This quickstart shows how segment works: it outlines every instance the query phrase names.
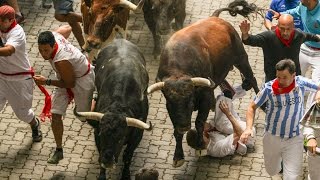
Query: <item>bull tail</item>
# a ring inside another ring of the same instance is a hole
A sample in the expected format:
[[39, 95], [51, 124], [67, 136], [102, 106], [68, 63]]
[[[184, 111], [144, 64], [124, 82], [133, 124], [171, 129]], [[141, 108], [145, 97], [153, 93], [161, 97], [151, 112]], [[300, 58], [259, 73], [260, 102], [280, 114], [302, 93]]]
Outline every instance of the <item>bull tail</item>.
[[260, 8], [259, 8], [253, 3], [249, 4], [247, 1], [243, 0], [235, 0], [229, 4], [227, 8], [222, 8], [215, 10], [213, 14], [211, 16], [219, 17], [220, 13], [224, 11], [229, 11], [229, 14], [232, 16], [236, 16], [239, 14], [246, 18], [249, 18], [249, 16], [251, 13], [255, 13], [261, 15], [263, 18], [264, 16], [264, 9]]

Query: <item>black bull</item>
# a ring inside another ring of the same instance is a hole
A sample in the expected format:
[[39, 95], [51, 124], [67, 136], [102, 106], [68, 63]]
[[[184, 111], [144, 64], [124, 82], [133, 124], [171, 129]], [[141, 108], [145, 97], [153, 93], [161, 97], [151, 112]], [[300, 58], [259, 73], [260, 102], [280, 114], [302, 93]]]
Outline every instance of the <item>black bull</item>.
[[256, 80], [253, 75], [253, 72], [248, 61], [248, 57], [241, 40], [238, 34], [231, 24], [217, 17], [210, 17], [199, 21], [175, 33], [168, 41], [160, 57], [160, 63], [156, 79], [157, 83], [148, 88], [148, 94], [161, 89], [166, 99], [166, 106], [171, 120], [174, 127], [174, 136], [176, 140], [176, 146], [173, 161], [173, 167], [180, 167], [184, 162], [184, 155], [182, 145], [183, 134], [191, 128], [191, 120], [192, 112], [197, 110], [198, 114], [196, 118], [195, 124], [198, 134], [199, 147], [205, 148], [202, 137], [203, 125], [207, 118], [210, 110], [214, 107], [215, 99], [213, 89], [219, 85], [226, 77], [229, 71], [234, 65], [244, 75], [247, 87], [244, 89], [249, 90], [252, 86], [256, 93], [259, 91]]
[[148, 86], [149, 77], [145, 67], [146, 63], [142, 53], [138, 50], [137, 46], [124, 39], [117, 39], [101, 51], [98, 56], [95, 69], [96, 77], [95, 83], [98, 92], [98, 96], [94, 112], [74, 112], [79, 116], [84, 116], [88, 119], [88, 123], [94, 127], [95, 141], [100, 154], [99, 161], [101, 165], [100, 175], [99, 179], [106, 179], [105, 168], [109, 168], [114, 167], [118, 160], [118, 157], [122, 149], [123, 145], [127, 145], [123, 155], [123, 159], [124, 165], [122, 173], [122, 179], [130, 179], [130, 171], [129, 169], [134, 151], [141, 141], [143, 134], [143, 129], [151, 130], [152, 126], [145, 123], [147, 119], [148, 111], [148, 102], [146, 90]]

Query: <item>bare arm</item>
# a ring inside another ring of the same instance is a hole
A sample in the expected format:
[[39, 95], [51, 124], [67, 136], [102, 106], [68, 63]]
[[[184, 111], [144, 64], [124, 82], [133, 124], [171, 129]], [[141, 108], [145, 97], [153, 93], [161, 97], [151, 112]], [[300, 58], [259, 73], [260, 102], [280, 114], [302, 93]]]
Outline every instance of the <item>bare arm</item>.
[[[73, 67], [70, 62], [66, 60], [61, 60], [63, 61], [56, 62], [55, 65], [56, 68], [61, 77], [61, 79], [59, 80], [51, 80], [51, 85], [62, 88], [71, 88], [75, 87], [75, 81], [76, 79], [74, 74]], [[37, 85], [46, 85], [46, 83], [48, 79], [43, 76], [39, 75], [37, 75], [33, 77]]]
[[272, 26], [272, 23], [269, 19], [265, 19], [264, 22], [264, 26], [267, 28], [265, 29], [271, 30]]
[[232, 114], [228, 106], [224, 101], [220, 101], [219, 107], [221, 110], [227, 117], [231, 123], [233, 128], [234, 133], [239, 137], [240, 137], [243, 132], [243, 131], [240, 126], [236, 119]]
[[4, 47], [0, 47], [0, 56], [11, 56], [14, 52], [15, 54], [15, 48], [13, 46], [9, 45], [5, 45]]
[[253, 136], [253, 123], [255, 115], [256, 110], [257, 108], [256, 104], [252, 101], [249, 106], [246, 114], [246, 128], [244, 132], [242, 134], [240, 138], [241, 141], [245, 144], [246, 144], [249, 137], [249, 136]]

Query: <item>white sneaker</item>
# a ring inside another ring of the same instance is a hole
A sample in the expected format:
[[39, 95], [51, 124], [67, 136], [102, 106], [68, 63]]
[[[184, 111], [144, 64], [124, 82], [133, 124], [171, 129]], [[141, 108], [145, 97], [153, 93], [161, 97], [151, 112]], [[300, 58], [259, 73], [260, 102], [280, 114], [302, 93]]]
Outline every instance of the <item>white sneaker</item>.
[[246, 95], [246, 91], [243, 89], [241, 85], [240, 85], [233, 87], [235, 91], [235, 93], [233, 97], [233, 100], [239, 98], [241, 98]]
[[241, 142], [239, 141], [238, 140], [238, 145], [236, 151], [237, 153], [241, 155], [245, 155], [247, 152], [247, 146]]

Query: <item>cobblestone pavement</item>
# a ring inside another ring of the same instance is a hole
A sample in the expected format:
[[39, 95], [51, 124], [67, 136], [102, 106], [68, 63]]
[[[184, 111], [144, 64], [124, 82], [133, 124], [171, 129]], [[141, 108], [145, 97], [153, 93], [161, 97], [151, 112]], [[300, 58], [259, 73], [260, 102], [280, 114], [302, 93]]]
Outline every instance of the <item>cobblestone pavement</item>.
[[[8, 104], [0, 114], [0, 179], [95, 179], [99, 172], [98, 159], [98, 153], [94, 144], [93, 129], [88, 125], [74, 118], [71, 105], [64, 120], [64, 151], [65, 158], [57, 165], [51, 165], [46, 162], [54, 150], [55, 146], [53, 135], [49, 122], [42, 123], [42, 129], [44, 137], [43, 142], [32, 144], [31, 132], [28, 125], [18, 120]], [[193, 150], [187, 145], [184, 138], [183, 143], [186, 162], [182, 167], [176, 168], [171, 167], [175, 144], [172, 125], [165, 107], [165, 99], [159, 91], [149, 96], [150, 109], [148, 118], [155, 126], [152, 131], [144, 133], [143, 139], [134, 154], [131, 167], [131, 175], [135, 174], [137, 170], [143, 167], [154, 167], [160, 172], [160, 179], [168, 180], [175, 179], [243, 179], [271, 179], [271, 177], [266, 173], [263, 161], [262, 146], [261, 140], [262, 136], [265, 116], [263, 112], [259, 110], [256, 116], [255, 124], [257, 129], [256, 146], [245, 156], [236, 155], [223, 158], [196, 157]], [[38, 74], [55, 77], [48, 62], [44, 61], [38, 53], [37, 36], [41, 31], [53, 29], [62, 25], [53, 18], [54, 12], [53, 8], [49, 10], [40, 7], [41, 0], [20, 0], [19, 4], [26, 18], [24, 29], [27, 35], [27, 47], [29, 57]], [[151, 54], [153, 46], [153, 40], [141, 14], [132, 14], [129, 23], [129, 39], [141, 48], [147, 60], [147, 66], [150, 77], [150, 85], [154, 82], [159, 60], [154, 60]], [[207, 17], [217, 8], [226, 7], [230, 0], [187, 0], [187, 12], [186, 25]], [[261, 49], [257, 48], [246, 47], [252, 68], [260, 86], [263, 80], [263, 57]], [[244, 98], [234, 101], [236, 110], [244, 119], [246, 109], [254, 94], [251, 89]], [[45, 98], [36, 87], [34, 94], [33, 108], [38, 116], [41, 112]], [[236, 30], [243, 17], [233, 17], [223, 12], [220, 16], [235, 26]], [[252, 21], [251, 31], [255, 33], [263, 31], [262, 18], [258, 18]], [[228, 79], [231, 84], [240, 84], [241, 80], [237, 70], [233, 70], [228, 74]], [[113, 172], [109, 172], [109, 179], [119, 179], [122, 166], [121, 162]], [[261, 0], [248, 0], [266, 9], [270, 1]], [[79, 4], [80, 0], [75, 0], [75, 11], [80, 12]], [[300, 179], [305, 179], [307, 169], [304, 161], [304, 176]], [[72, 44], [79, 45], [72, 35]], [[281, 179], [280, 175], [273, 179]], [[210, 119], [214, 113], [210, 112]]]

